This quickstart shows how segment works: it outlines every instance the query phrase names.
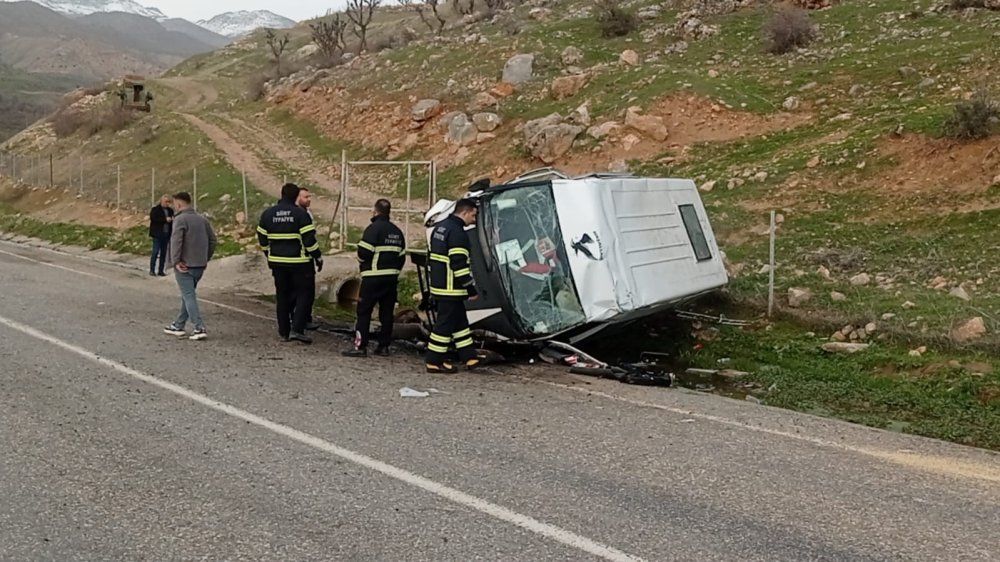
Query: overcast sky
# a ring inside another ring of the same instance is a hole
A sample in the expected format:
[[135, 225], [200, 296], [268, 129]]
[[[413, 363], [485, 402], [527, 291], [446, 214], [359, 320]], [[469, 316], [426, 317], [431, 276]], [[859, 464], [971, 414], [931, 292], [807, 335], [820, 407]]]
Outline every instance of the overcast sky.
[[180, 17], [194, 21], [206, 19], [224, 12], [244, 10], [252, 10], [265, 9], [292, 19], [299, 21], [315, 16], [325, 14], [329, 9], [338, 10], [345, 4], [347, 0], [192, 0], [138, 0], [140, 4], [158, 8], [169, 17]]

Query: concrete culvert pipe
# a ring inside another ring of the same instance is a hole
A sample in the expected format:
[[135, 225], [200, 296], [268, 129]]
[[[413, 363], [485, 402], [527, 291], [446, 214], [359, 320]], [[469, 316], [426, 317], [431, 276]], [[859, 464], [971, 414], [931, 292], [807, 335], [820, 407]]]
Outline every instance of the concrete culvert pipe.
[[360, 293], [361, 281], [360, 277], [353, 276], [339, 280], [334, 287], [334, 296], [338, 305], [343, 306], [352, 306], [357, 304], [360, 299]]

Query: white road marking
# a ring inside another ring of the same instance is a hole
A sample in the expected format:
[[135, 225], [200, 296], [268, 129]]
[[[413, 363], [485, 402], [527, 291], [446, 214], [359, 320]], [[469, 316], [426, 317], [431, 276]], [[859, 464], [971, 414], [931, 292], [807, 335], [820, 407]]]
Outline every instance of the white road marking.
[[644, 562], [640, 558], [553, 525], [548, 524], [384, 462], [344, 448], [318, 437], [272, 421], [228, 404], [213, 399], [176, 384], [141, 372], [23, 324], [0, 316], [0, 324], [128, 376], [170, 392], [224, 414], [245, 421], [262, 428], [410, 485], [455, 503], [472, 509], [564, 545], [611, 562]]
[[[860, 447], [790, 432], [768, 428], [718, 416], [672, 407], [661, 404], [628, 398], [590, 389], [527, 377], [517, 376], [522, 380], [533, 383], [540, 384], [646, 408], [650, 408], [746, 430], [804, 442], [822, 447], [835, 449], [876, 458], [882, 460], [952, 477], [996, 481], [1000, 481], [1000, 477], [988, 467], [974, 463], [968, 463], [955, 458], [946, 457], [933, 463], [925, 462], [929, 457], [921, 455], [911, 455], [907, 457], [899, 452]], [[108, 281], [112, 280], [98, 275], [40, 261], [34, 259], [0, 250], [0, 253], [19, 258], [27, 261]], [[271, 321], [276, 320], [240, 308], [208, 300], [200, 299], [204, 302], [251, 317]], [[90, 258], [46, 249], [51, 252], [86, 261]], [[17, 246], [24, 247], [18, 244], [6, 242]]]

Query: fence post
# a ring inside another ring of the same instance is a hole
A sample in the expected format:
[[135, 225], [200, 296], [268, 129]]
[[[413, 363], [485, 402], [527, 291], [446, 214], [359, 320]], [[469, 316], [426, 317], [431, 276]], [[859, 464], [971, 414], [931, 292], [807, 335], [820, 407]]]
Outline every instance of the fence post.
[[242, 187], [244, 206], [244, 222], [248, 224], [250, 220], [248, 208], [248, 199], [247, 190], [246, 173], [244, 168], [242, 171]]
[[349, 165], [345, 149], [342, 152], [342, 203], [341, 210], [342, 216], [341, 231], [340, 250], [344, 251], [346, 243], [346, 239], [348, 232], [348, 217], [349, 195], [348, 191], [349, 187]]
[[768, 308], [768, 318], [772, 317], [773, 313], [775, 298], [775, 249], [776, 227], [776, 211], [772, 210], [770, 214], [770, 245], [769, 268], [769, 285]]
[[155, 166], [151, 170], [151, 207], [156, 205], [155, 186]]
[[54, 157], [51, 153], [49, 156], [49, 186], [50, 188], [54, 187]]
[[406, 206], [406, 210], [404, 213], [404, 241], [408, 246], [409, 242], [409, 235], [408, 237], [410, 223], [412, 184], [412, 162], [407, 162], [407, 187]]
[[11, 162], [12, 170], [11, 179], [16, 183], [18, 182], [17, 175], [17, 170], [16, 165], [17, 161], [16, 158], [16, 154], [11, 153]]
[[80, 180], [79, 193], [82, 195], [85, 189], [84, 170], [84, 161], [82, 155], [80, 158]]
[[116, 165], [116, 212], [118, 224], [120, 229], [121, 217], [120, 211], [121, 197], [121, 174], [120, 165]]
[[197, 193], [198, 182], [197, 181], [197, 166], [193, 170], [193, 206], [195, 211], [197, 211], [198, 196]]

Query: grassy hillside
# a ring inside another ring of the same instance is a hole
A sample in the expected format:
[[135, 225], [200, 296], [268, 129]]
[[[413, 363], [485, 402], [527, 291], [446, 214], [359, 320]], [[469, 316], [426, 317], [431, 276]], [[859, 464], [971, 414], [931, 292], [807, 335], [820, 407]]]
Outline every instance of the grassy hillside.
[[[353, 158], [435, 159], [439, 167], [439, 193], [460, 194], [470, 180], [489, 175], [498, 182], [547, 161], [572, 173], [627, 168], [641, 174], [696, 178], [731, 270], [727, 314], [759, 320], [767, 305], [768, 215], [777, 211], [777, 319], [752, 330], [693, 330], [674, 351], [682, 364], [705, 367], [725, 360], [751, 373], [745, 387], [767, 403], [995, 448], [1000, 418], [1000, 381], [994, 357], [1000, 346], [1000, 268], [991, 257], [1000, 246], [1000, 144], [996, 84], [1000, 83], [1000, 10], [954, 9], [935, 0], [838, 1], [827, 9], [788, 13], [772, 2], [640, 1], [617, 6], [621, 33], [605, 33], [595, 16], [606, 3], [563, 1], [542, 7], [525, 5], [469, 17], [445, 11], [446, 27], [433, 34], [411, 7], [380, 11], [371, 27], [368, 54], [332, 58], [313, 55], [307, 27], [291, 30], [279, 70], [262, 33], [177, 66], [158, 90], [163, 131], [149, 148], [111, 149], [138, 163], [157, 153], [158, 165], [182, 179], [191, 160], [212, 154], [171, 111], [194, 113], [225, 132], [273, 176], [336, 181], [342, 149]], [[541, 147], [525, 123], [555, 114], [565, 143]], [[442, 119], [455, 113], [495, 113], [462, 142]], [[518, 54], [534, 56], [526, 81], [502, 84], [506, 61]], [[830, 338], [872, 344], [867, 351], [845, 358], [818, 351]], [[436, 115], [415, 123], [412, 110], [425, 98], [440, 101]], [[788, 50], [771, 48], [774, 38], [803, 40]], [[392, 178], [383, 193], [400, 196]], [[968, 110], [956, 130], [956, 108]], [[667, 344], [654, 338], [642, 344], [662, 348]]]

